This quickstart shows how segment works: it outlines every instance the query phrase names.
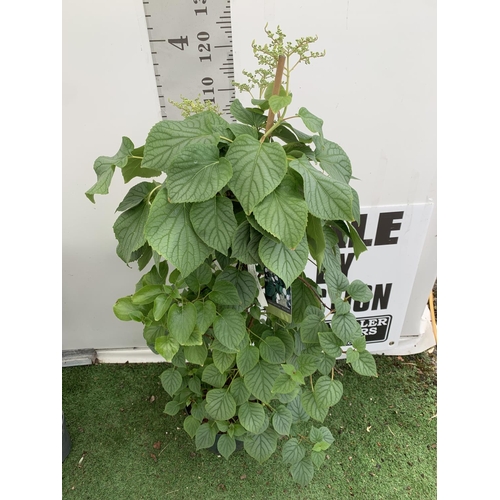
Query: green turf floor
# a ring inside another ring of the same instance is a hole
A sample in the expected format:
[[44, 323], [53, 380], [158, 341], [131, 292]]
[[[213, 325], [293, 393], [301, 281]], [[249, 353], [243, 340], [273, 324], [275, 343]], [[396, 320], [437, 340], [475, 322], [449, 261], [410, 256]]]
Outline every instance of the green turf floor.
[[436, 498], [437, 438], [436, 407], [437, 397], [436, 352], [402, 357], [377, 357], [379, 377], [375, 379], [358, 376], [344, 362], [339, 360], [337, 376], [344, 386], [344, 397], [333, 408], [323, 424], [330, 428], [335, 438], [325, 463], [308, 486], [301, 487], [294, 483], [279, 453], [261, 465], [243, 452], [234, 453], [228, 461], [206, 450], [196, 451], [194, 443], [182, 428], [182, 416], [171, 417], [162, 412], [169, 397], [160, 385], [159, 376], [166, 368], [165, 364], [100, 365], [62, 368], [63, 396], [62, 406], [72, 442], [72, 450], [62, 466], [62, 493], [64, 499], [129, 500], [282, 499], [344, 499], [375, 500], [408, 499], [426, 500]]

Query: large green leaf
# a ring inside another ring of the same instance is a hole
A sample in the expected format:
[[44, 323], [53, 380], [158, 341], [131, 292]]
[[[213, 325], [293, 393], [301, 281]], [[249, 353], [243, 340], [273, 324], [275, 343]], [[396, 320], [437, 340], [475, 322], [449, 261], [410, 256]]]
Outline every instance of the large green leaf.
[[298, 370], [301, 374], [302, 378], [311, 375], [317, 371], [317, 356], [303, 352], [297, 357], [296, 362], [298, 366]]
[[193, 331], [190, 335], [183, 343], [184, 346], [201, 346], [203, 343], [203, 334], [199, 331], [197, 327], [195, 327]]
[[360, 375], [378, 377], [377, 372], [375, 360], [372, 354], [368, 351], [356, 351], [360, 353], [359, 354], [358, 360], [351, 363], [352, 368]]
[[309, 306], [306, 316], [300, 326], [300, 336], [303, 343], [319, 343], [318, 333], [323, 332], [329, 330], [325, 323], [325, 317], [322, 311], [315, 307]]
[[256, 398], [264, 402], [269, 402], [273, 396], [272, 391], [276, 378], [279, 376], [280, 372], [279, 366], [268, 363], [260, 359], [253, 368], [244, 375], [244, 380], [247, 387]]
[[224, 458], [228, 459], [231, 454], [236, 450], [236, 442], [235, 438], [227, 434], [223, 434], [219, 436], [217, 444], [217, 448], [219, 452]]
[[326, 457], [326, 453], [323, 451], [311, 451], [311, 461], [316, 468], [317, 469], [318, 469], [322, 466], [324, 462]]
[[142, 321], [144, 317], [147, 312], [146, 306], [137, 305], [132, 302], [132, 296], [127, 296], [129, 297], [124, 297], [117, 300], [113, 307], [113, 312], [117, 318], [123, 321]]
[[146, 285], [153, 284], [165, 284], [169, 269], [167, 261], [161, 261], [158, 266], [153, 266], [148, 273], [143, 276], [139, 282], [137, 288], [138, 289]]
[[249, 402], [243, 403], [238, 410], [238, 417], [240, 422], [249, 432], [256, 433], [260, 430], [263, 425], [265, 421], [265, 414], [263, 406], [261, 404]]
[[170, 335], [167, 336], [160, 336], [155, 339], [155, 350], [168, 362], [172, 362], [172, 360], [179, 350], [181, 345]]
[[312, 479], [314, 475], [314, 467], [310, 457], [305, 457], [301, 461], [294, 464], [290, 467], [290, 472], [294, 480], [295, 481], [302, 486], [307, 485]]
[[272, 389], [272, 393], [283, 395], [293, 393], [296, 389], [298, 385], [296, 380], [292, 379], [291, 376], [285, 373], [279, 374], [274, 383]]
[[278, 238], [289, 248], [295, 248], [302, 240], [308, 219], [308, 205], [295, 187], [295, 183], [290, 176], [286, 176], [277, 188], [264, 198], [254, 209], [254, 215], [258, 223], [267, 231]]
[[268, 100], [271, 110], [275, 113], [291, 104], [292, 100], [292, 96], [290, 95], [271, 95]]
[[120, 168], [124, 167], [127, 164], [128, 158], [134, 148], [132, 141], [126, 137], [122, 137], [122, 142], [118, 152], [112, 157], [101, 156], [96, 159], [94, 163], [94, 170], [97, 176], [97, 181], [85, 194], [92, 203], [95, 203], [94, 194], [108, 194], [110, 185], [116, 165]]
[[199, 426], [196, 432], [195, 437], [195, 444], [197, 450], [202, 449], [209, 448], [215, 443], [216, 437], [218, 430], [215, 422], [208, 422]]
[[[329, 258], [325, 258], [325, 265], [327, 265], [327, 261], [329, 267], [325, 267], [324, 279], [327, 285], [329, 295], [332, 301], [335, 301], [340, 298], [343, 291], [347, 290], [349, 283], [348, 279], [343, 273], [341, 269], [336, 267], [331, 266], [331, 260], [334, 260]], [[329, 250], [325, 253], [330, 254]]]
[[296, 279], [292, 284], [292, 318], [294, 323], [301, 323], [306, 315], [306, 310], [308, 306], [321, 307], [321, 303], [318, 297], [319, 292], [317, 289], [318, 287], [316, 283], [310, 279], [302, 275], [302, 279]]
[[343, 384], [338, 380], [333, 380], [327, 376], [322, 376], [317, 379], [314, 388], [314, 396], [319, 407], [329, 407], [334, 405], [340, 401], [343, 393]]
[[326, 245], [323, 229], [323, 224], [321, 220], [309, 213], [308, 216], [306, 231], [310, 254], [316, 262], [318, 269], [321, 269], [323, 262]]
[[190, 202], [203, 202], [215, 196], [228, 182], [232, 175], [232, 167], [227, 159], [219, 156], [219, 150], [216, 145], [199, 144], [185, 147], [173, 160], [167, 168], [167, 186], [170, 199], [173, 203]]
[[352, 170], [350, 161], [344, 150], [337, 144], [318, 136], [314, 136], [313, 139], [316, 146], [315, 154], [316, 158], [320, 163], [321, 167], [334, 179], [348, 184], [351, 178]]
[[213, 349], [212, 351], [214, 364], [218, 369], [222, 373], [226, 372], [234, 363], [236, 355], [233, 353], [226, 353], [219, 350]]
[[203, 395], [201, 388], [201, 382], [200, 378], [196, 375], [192, 375], [189, 379], [188, 382], [188, 386], [190, 390], [194, 393], [199, 396]]
[[321, 374], [325, 375], [329, 375], [336, 362], [336, 358], [329, 355], [325, 352], [321, 352], [317, 357], [317, 364], [318, 370]]
[[167, 120], [161, 121], [154, 125], [150, 131], [146, 140], [144, 151], [144, 158], [142, 163], [142, 167], [167, 172], [168, 167], [180, 152], [186, 147], [192, 145], [217, 145], [221, 134], [223, 133], [227, 126], [227, 122], [216, 114], [210, 111], [206, 111], [193, 116], [183, 121], [177, 121]]
[[172, 396], [178, 391], [182, 384], [182, 377], [178, 370], [171, 368], [163, 372], [160, 376], [161, 383], [166, 392], [171, 396]]
[[318, 333], [319, 339], [320, 344], [324, 352], [330, 356], [335, 358], [339, 357], [342, 353], [341, 345], [339, 345], [339, 340], [337, 336], [330, 330]]
[[220, 315], [214, 321], [213, 326], [214, 334], [218, 341], [230, 349], [236, 349], [238, 348], [246, 333], [245, 317], [243, 315], [232, 309], [224, 309]]
[[282, 454], [283, 462], [287, 464], [294, 464], [300, 462], [305, 456], [305, 449], [299, 442], [296, 438], [291, 438], [283, 444]]
[[115, 236], [118, 241], [117, 254], [123, 261], [127, 263], [131, 261], [132, 253], [136, 250], [140, 248], [146, 243], [145, 228], [148, 218], [150, 210], [150, 206], [145, 200], [138, 205], [123, 212], [117, 219], [113, 227]]
[[203, 286], [209, 284], [212, 278], [212, 268], [205, 262], [184, 278], [186, 283], [190, 289], [197, 293], [200, 291]]
[[146, 237], [152, 248], [179, 269], [184, 276], [188, 275], [204, 262], [205, 258], [210, 254], [210, 249], [196, 234], [191, 224], [189, 214], [190, 208], [189, 204], [175, 204], [169, 203], [166, 189], [161, 189], [157, 195], [151, 207], [150, 213], [145, 230]]
[[235, 99], [232, 103], [230, 107], [230, 111], [233, 116], [241, 123], [251, 125], [255, 127], [258, 127], [265, 123], [267, 118], [261, 112], [253, 111], [244, 107], [238, 99]]
[[305, 126], [311, 131], [315, 133], [322, 133], [323, 120], [312, 113], [305, 108], [301, 107], [298, 112], [298, 114], [301, 118]]
[[326, 417], [328, 412], [328, 408], [324, 407], [318, 403], [313, 392], [308, 389], [304, 388], [301, 395], [301, 402], [304, 409], [308, 415], [319, 422], [323, 422]]
[[165, 407], [164, 412], [165, 413], [171, 416], [174, 416], [183, 408], [184, 404], [174, 400], [175, 401], [170, 401], [166, 403]]
[[373, 298], [373, 294], [370, 288], [366, 284], [359, 280], [353, 280], [347, 288], [347, 293], [355, 300], [361, 302], [369, 302]]
[[183, 305], [174, 304], [169, 309], [167, 317], [167, 327], [172, 337], [182, 344], [188, 339], [196, 326], [197, 318], [197, 310], [194, 304], [189, 302]]
[[184, 419], [183, 426], [184, 429], [188, 434], [192, 439], [194, 437], [197, 431], [200, 426], [200, 422], [194, 417], [192, 415], [189, 415]]
[[139, 305], [152, 303], [158, 295], [165, 294], [164, 285], [146, 285], [135, 292], [132, 298], [132, 302]]
[[134, 207], [138, 205], [147, 198], [153, 189], [160, 184], [154, 182], [141, 182], [131, 188], [126, 195], [123, 200], [118, 207], [116, 211], [122, 212]]
[[155, 297], [153, 307], [153, 316], [156, 321], [160, 321], [167, 312], [170, 307], [172, 303], [172, 297], [166, 294], [162, 294]]
[[263, 236], [255, 229], [251, 226], [248, 220], [244, 220], [238, 227], [233, 238], [232, 245], [232, 257], [237, 259], [243, 263], [249, 265], [261, 263], [258, 253], [259, 244]]
[[261, 464], [266, 460], [272, 456], [276, 449], [277, 445], [278, 434], [273, 429], [269, 428], [260, 434], [256, 435], [249, 434], [245, 436], [244, 444], [244, 448], [247, 453]]
[[259, 286], [253, 275], [247, 271], [238, 269], [234, 267], [227, 267], [216, 277], [216, 283], [219, 281], [226, 281], [232, 283], [236, 289], [240, 300], [240, 304], [238, 310], [242, 311], [251, 305], [258, 293]]
[[214, 364], [209, 364], [211, 365], [206, 366], [202, 374], [202, 381], [214, 387], [219, 388], [223, 387], [227, 379], [227, 374], [221, 374], [217, 368]]
[[288, 360], [293, 353], [294, 347], [294, 341], [293, 334], [289, 331], [284, 329], [280, 329], [275, 332], [275, 334], [283, 343], [285, 347], [285, 360]]
[[240, 298], [238, 293], [234, 284], [228, 281], [220, 280], [215, 282], [209, 295], [210, 299], [214, 302], [221, 305], [233, 305], [240, 306], [241, 304]]
[[131, 180], [136, 177], [148, 178], [160, 176], [162, 173], [160, 171], [142, 167], [142, 162], [144, 154], [144, 146], [134, 149], [131, 153], [125, 166], [121, 168], [123, 177], [124, 183], [128, 183]]
[[238, 135], [246, 134], [250, 135], [256, 139], [258, 139], [258, 133], [257, 129], [251, 126], [243, 124], [237, 123], [229, 123], [228, 127], [235, 137], [240, 136]]
[[354, 218], [352, 206], [353, 202], [353, 196], [351, 188], [342, 181], [335, 180], [323, 174], [312, 166], [305, 156], [300, 157], [302, 158], [290, 161], [289, 165], [303, 177], [304, 183], [304, 195], [310, 211], [313, 215], [321, 219], [330, 220], [345, 220], [352, 221]]
[[149, 347], [154, 349], [156, 339], [166, 334], [166, 328], [161, 324], [156, 324], [154, 323], [150, 325], [145, 325], [143, 331], [143, 336], [146, 342]]
[[292, 283], [302, 272], [306, 266], [309, 253], [306, 236], [304, 234], [303, 238], [294, 250], [288, 249], [284, 243], [277, 243], [266, 237], [263, 237], [259, 245], [259, 255], [265, 266], [282, 279], [288, 288]]
[[269, 363], [274, 364], [280, 364], [285, 362], [285, 347], [282, 341], [276, 336], [269, 336], [263, 339], [259, 345], [259, 349], [261, 358]]
[[294, 423], [307, 422], [310, 418], [310, 417], [303, 407], [301, 398], [301, 394], [298, 394], [293, 400], [288, 403], [287, 408], [291, 412], [292, 416], [292, 422]]
[[352, 343], [353, 349], [354, 347], [357, 351], [361, 352], [366, 350], [366, 338], [364, 335], [353, 339]]
[[[353, 245], [353, 249], [355, 254], [356, 259], [358, 259], [361, 253], [367, 250], [367, 248], [364, 242], [359, 235], [357, 230], [352, 224], [348, 222], [347, 225], [348, 225], [350, 237]], [[358, 195], [355, 195], [355, 199], [356, 197]]]
[[212, 389], [207, 392], [206, 397], [206, 406], [205, 408], [210, 417], [216, 420], [228, 420], [236, 414], [236, 403], [233, 397], [227, 389]]
[[237, 405], [241, 405], [247, 401], [251, 393], [245, 385], [242, 377], [238, 377], [233, 379], [229, 389], [236, 402]]
[[216, 317], [216, 307], [214, 303], [209, 300], [205, 300], [203, 303], [198, 301], [194, 304], [197, 310], [197, 317], [196, 326], [198, 330], [203, 335], [212, 324]]
[[346, 352], [346, 362], [351, 364], [357, 362], [359, 358], [359, 352], [350, 348], [348, 348]]
[[357, 321], [355, 316], [351, 313], [345, 314], [335, 314], [331, 322], [331, 327], [333, 332], [345, 345], [353, 339], [362, 335], [361, 327]]
[[237, 223], [233, 212], [233, 208], [231, 200], [223, 196], [216, 196], [208, 200], [200, 203], [194, 203], [191, 208], [190, 213], [191, 222], [196, 233], [209, 247], [213, 248], [226, 256], [237, 228]]
[[241, 135], [236, 138], [229, 148], [226, 157], [230, 162], [233, 168], [233, 176], [228, 184], [240, 202], [246, 213], [250, 214], [258, 203], [260, 202], [279, 185], [287, 170], [286, 154], [281, 145], [277, 143], [262, 143], [248, 135]]
[[282, 405], [277, 408], [273, 414], [272, 419], [272, 424], [277, 433], [281, 435], [289, 435], [293, 419], [292, 415], [289, 409], [286, 406]]
[[200, 345], [188, 345], [184, 346], [184, 352], [185, 358], [188, 362], [196, 364], [203, 366], [207, 358], [208, 354], [208, 350], [204, 343]]
[[257, 347], [248, 345], [248, 346], [238, 352], [236, 356], [236, 360], [237, 366], [239, 371], [242, 376], [249, 372], [258, 363], [260, 354], [259, 355], [259, 350]]

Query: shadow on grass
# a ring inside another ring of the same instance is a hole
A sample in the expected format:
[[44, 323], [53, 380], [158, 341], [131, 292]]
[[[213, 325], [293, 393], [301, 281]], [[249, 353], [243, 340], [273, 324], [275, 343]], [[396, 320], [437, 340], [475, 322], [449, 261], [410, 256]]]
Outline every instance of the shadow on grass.
[[354, 373], [344, 361], [338, 361], [336, 376], [344, 385], [343, 399], [332, 408], [323, 425], [330, 428], [335, 438], [323, 467], [316, 473], [312, 483], [305, 487], [296, 486], [281, 459], [280, 451], [261, 465], [243, 452], [234, 453], [228, 460], [204, 450], [196, 451], [194, 443], [182, 428], [182, 416], [171, 417], [162, 412], [169, 397], [160, 385], [159, 376], [165, 369], [165, 364], [95, 365], [63, 369], [63, 410], [72, 442], [72, 450], [62, 466], [62, 498], [119, 500], [200, 499], [255, 499], [282, 498], [295, 499], [352, 498], [364, 500], [413, 498], [421, 500], [436, 499], [436, 399], [437, 395], [436, 354], [423, 353], [418, 355], [401, 357], [377, 357], [379, 378], [375, 379], [362, 377]]

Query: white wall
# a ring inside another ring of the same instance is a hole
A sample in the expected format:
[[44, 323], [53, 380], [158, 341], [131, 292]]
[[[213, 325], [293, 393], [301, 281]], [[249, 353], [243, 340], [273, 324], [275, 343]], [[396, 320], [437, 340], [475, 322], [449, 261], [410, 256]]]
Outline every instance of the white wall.
[[[341, 145], [350, 157], [355, 176], [361, 179], [353, 184], [359, 194], [363, 206], [423, 203], [436, 198], [436, 0], [362, 0], [319, 0], [304, 2], [300, 0], [232, 0], [232, 13], [236, 79], [243, 69], [254, 68], [251, 41], [266, 42], [263, 27], [267, 21], [273, 29], [279, 24], [290, 39], [313, 34], [319, 35], [318, 50], [326, 49], [326, 57], [296, 70], [292, 82], [294, 102], [323, 118], [325, 136]], [[141, 324], [121, 322], [114, 317], [111, 308], [117, 297], [129, 294], [140, 274], [135, 270], [128, 269], [115, 254], [116, 243], [111, 229], [115, 219], [114, 210], [127, 190], [118, 178], [112, 183], [110, 196], [96, 196], [96, 206], [90, 203], [83, 194], [96, 180], [91, 166], [98, 155], [112, 155], [117, 151], [122, 135], [127, 135], [138, 145], [142, 144], [151, 125], [160, 119], [160, 115], [141, 0], [67, 1], [63, 4], [63, 86], [63, 349], [144, 346]], [[436, 218], [430, 224], [414, 286], [404, 328], [407, 333], [419, 328], [419, 320], [436, 275]]]
[[63, 271], [63, 349], [91, 347], [98, 348], [142, 345], [142, 334], [138, 324], [124, 323], [114, 317], [112, 306], [117, 298], [129, 294], [138, 278], [137, 271], [128, 268], [115, 254], [116, 242], [111, 228], [117, 215], [113, 213], [129, 187], [124, 187], [118, 168], [108, 196], [96, 196], [96, 205], [92, 204], [83, 193], [96, 181], [92, 163], [100, 155], [115, 155], [120, 145], [122, 134], [130, 137], [135, 144], [142, 145], [152, 124], [161, 120], [142, 4], [141, 0], [88, 0], [84, 1], [66, 0], [63, 4]]

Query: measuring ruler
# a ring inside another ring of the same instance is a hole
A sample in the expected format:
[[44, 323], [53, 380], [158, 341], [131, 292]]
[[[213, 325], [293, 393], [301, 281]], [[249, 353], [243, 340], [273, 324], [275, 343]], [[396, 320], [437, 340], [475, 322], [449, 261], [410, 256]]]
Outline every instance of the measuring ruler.
[[230, 106], [235, 98], [235, 89], [233, 85], [234, 73], [230, 0], [149, 0], [143, 2], [162, 116], [164, 119], [177, 120], [182, 119], [181, 111], [168, 101], [180, 102], [183, 97], [194, 100], [198, 98], [217, 104], [224, 118], [229, 121], [234, 120], [230, 112]]

